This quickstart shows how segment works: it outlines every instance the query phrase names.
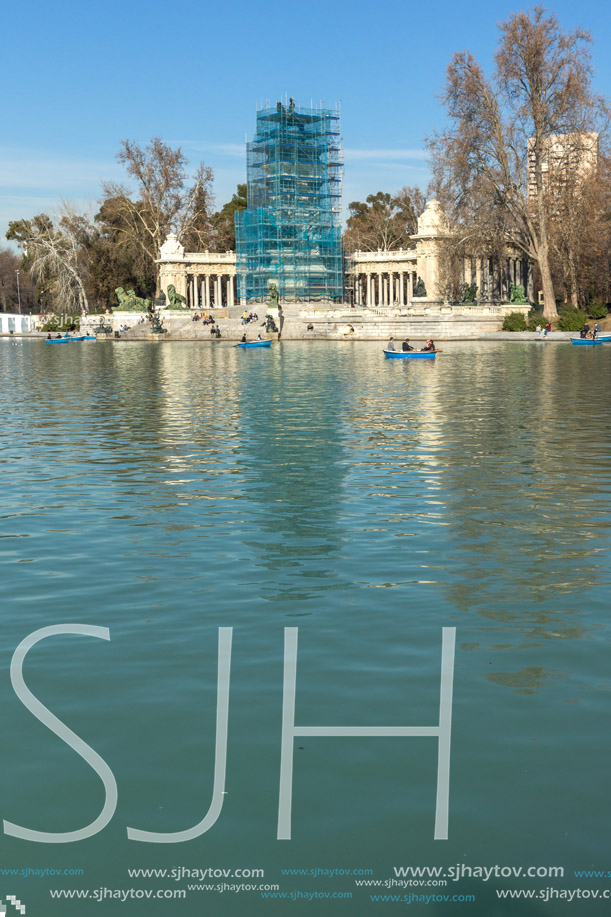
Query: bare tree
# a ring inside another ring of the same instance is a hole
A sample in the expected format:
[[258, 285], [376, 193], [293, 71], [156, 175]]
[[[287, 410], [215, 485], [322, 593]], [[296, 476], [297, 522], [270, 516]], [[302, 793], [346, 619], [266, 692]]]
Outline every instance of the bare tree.
[[66, 207], [63, 213], [54, 219], [44, 214], [39, 215], [30, 220], [12, 221], [6, 235], [8, 239], [17, 242], [25, 253], [25, 266], [29, 274], [36, 280], [45, 280], [50, 288], [53, 302], [57, 311], [87, 311], [89, 306], [84, 281], [85, 270], [79, 258], [81, 247], [77, 228], [78, 218]]
[[[604, 101], [591, 90], [590, 34], [580, 29], [564, 34], [556, 16], [537, 6], [532, 13], [520, 11], [501, 24], [493, 76], [490, 81], [470, 53], [456, 53], [448, 68], [444, 96], [451, 127], [430, 139], [435, 189], [451, 219], [465, 238], [485, 238], [516, 247], [539, 265], [544, 295], [544, 312], [547, 318], [556, 318], [555, 292], [550, 265], [550, 222], [553, 205], [553, 174], [561, 175], [564, 183], [577, 181], [581, 174], [583, 135], [605, 128], [607, 111]], [[555, 147], [562, 149], [557, 157]]]
[[155, 136], [146, 147], [142, 147], [130, 140], [123, 140], [117, 158], [136, 185], [133, 193], [125, 185], [114, 182], [103, 182], [104, 208], [120, 241], [137, 246], [152, 263], [159, 257], [159, 250], [169, 232], [175, 232], [180, 240], [188, 233], [191, 245], [197, 244], [200, 249], [209, 246], [213, 234], [210, 218], [213, 201], [212, 188], [213, 170], [201, 163], [190, 184], [187, 177], [187, 160], [180, 147], [174, 149]]

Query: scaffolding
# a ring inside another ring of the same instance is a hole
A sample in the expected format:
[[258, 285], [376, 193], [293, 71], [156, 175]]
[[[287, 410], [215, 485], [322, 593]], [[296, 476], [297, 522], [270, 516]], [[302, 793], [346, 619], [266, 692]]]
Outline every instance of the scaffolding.
[[341, 301], [343, 297], [343, 281], [340, 220], [343, 167], [339, 112], [323, 108], [302, 108], [290, 100], [289, 104], [279, 104], [258, 110], [256, 135], [247, 144], [247, 209], [235, 213], [238, 292], [241, 300], [264, 301], [268, 299], [270, 282], [276, 283], [279, 295], [286, 301]]

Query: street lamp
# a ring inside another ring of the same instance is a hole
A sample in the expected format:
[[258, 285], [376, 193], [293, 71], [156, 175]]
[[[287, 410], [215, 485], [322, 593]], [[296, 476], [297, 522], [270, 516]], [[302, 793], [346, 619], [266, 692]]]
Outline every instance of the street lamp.
[[19, 270], [15, 270], [17, 280], [18, 302], [18, 309], [20, 316], [21, 314], [21, 304], [20, 293], [19, 274], [20, 274]]

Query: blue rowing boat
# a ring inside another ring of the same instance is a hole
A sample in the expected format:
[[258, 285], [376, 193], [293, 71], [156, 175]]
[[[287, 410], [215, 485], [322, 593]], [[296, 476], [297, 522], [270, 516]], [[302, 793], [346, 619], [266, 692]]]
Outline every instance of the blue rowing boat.
[[392, 351], [384, 349], [385, 358], [401, 358], [424, 359], [434, 359], [436, 356], [436, 351]]
[[93, 341], [97, 340], [96, 335], [80, 335], [76, 336], [65, 336], [61, 338], [49, 339], [46, 340], [45, 343], [54, 344], [63, 344], [71, 342]]
[[576, 338], [572, 338], [571, 341], [572, 344], [578, 346], [595, 346], [602, 345], [606, 341], [600, 338], [596, 339]]
[[252, 348], [271, 347], [271, 340], [265, 340], [263, 341], [243, 342], [236, 345], [241, 348]]

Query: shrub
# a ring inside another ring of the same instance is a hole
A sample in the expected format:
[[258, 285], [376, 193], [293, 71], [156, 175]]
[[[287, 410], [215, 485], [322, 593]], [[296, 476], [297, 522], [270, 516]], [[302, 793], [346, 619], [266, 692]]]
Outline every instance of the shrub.
[[545, 326], [545, 321], [541, 310], [532, 309], [529, 313], [527, 317], [527, 330], [532, 332], [536, 331], [537, 325]]
[[512, 312], [505, 316], [503, 324], [503, 330], [506, 331], [517, 332], [526, 330], [526, 321], [524, 315], [520, 312]]
[[559, 314], [558, 330], [570, 332], [580, 331], [587, 319], [587, 315], [585, 312], [571, 308], [563, 310]]
[[596, 320], [600, 320], [606, 318], [608, 313], [606, 304], [596, 301], [589, 303], [587, 309], [587, 313], [590, 318]]
[[80, 326], [80, 319], [78, 316], [56, 315], [42, 325], [40, 330], [44, 332], [64, 332], [72, 330], [79, 330]]

